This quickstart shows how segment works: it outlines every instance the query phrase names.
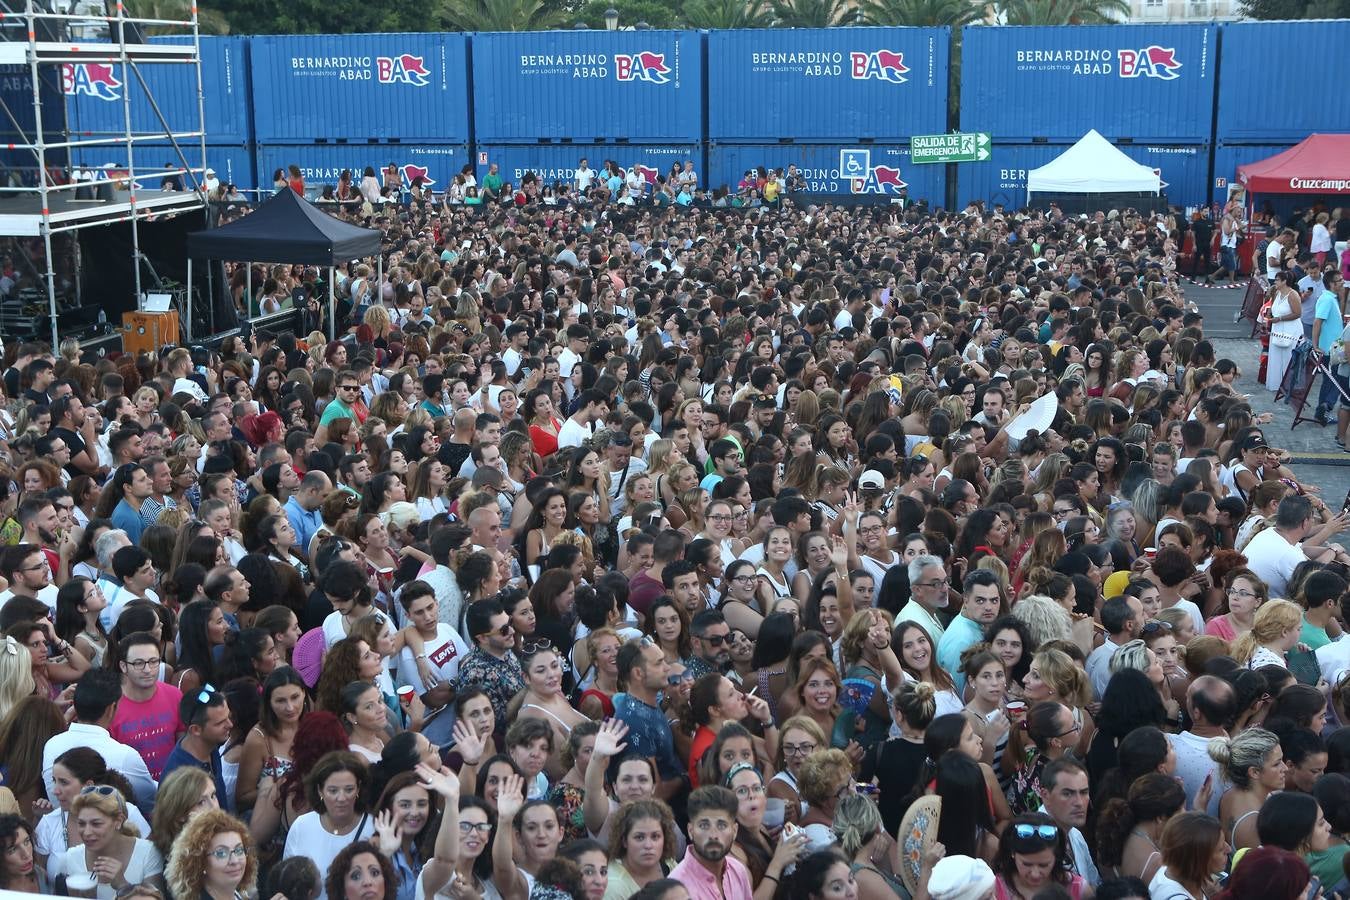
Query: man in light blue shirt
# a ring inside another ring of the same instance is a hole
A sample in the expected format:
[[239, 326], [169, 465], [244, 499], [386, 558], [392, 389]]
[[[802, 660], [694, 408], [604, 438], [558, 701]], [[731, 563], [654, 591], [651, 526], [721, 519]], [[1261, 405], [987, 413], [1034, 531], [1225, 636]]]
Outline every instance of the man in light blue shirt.
[[[1344, 329], [1339, 294], [1343, 280], [1339, 272], [1333, 269], [1323, 275], [1322, 282], [1324, 289], [1316, 301], [1311, 338], [1317, 349], [1325, 355], [1330, 353], [1334, 344], [1340, 337]], [[1324, 376], [1319, 395], [1315, 418], [1320, 424], [1327, 424], [1327, 416], [1335, 406], [1339, 393], [1336, 382], [1331, 378]]]
[[310, 470], [303, 478], [298, 489], [287, 501], [284, 507], [285, 513], [297, 537], [297, 545], [303, 553], [308, 554], [310, 543], [314, 535], [323, 524], [320, 510], [323, 502], [332, 490], [332, 484], [326, 473], [320, 470]]
[[958, 696], [964, 690], [965, 676], [960, 670], [961, 655], [970, 646], [982, 640], [984, 631], [999, 615], [1002, 601], [997, 576], [989, 570], [975, 570], [967, 574], [963, 584], [963, 604], [960, 612], [947, 627], [938, 645], [938, 663], [952, 676]]

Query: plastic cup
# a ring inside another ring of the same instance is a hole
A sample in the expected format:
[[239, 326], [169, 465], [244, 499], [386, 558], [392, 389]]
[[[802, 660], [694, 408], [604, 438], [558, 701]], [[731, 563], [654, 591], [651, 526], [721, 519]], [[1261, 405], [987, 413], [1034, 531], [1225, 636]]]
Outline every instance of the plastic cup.
[[1150, 560], [1154, 559], [1157, 554], [1157, 548], [1151, 547], [1147, 547], [1143, 550], [1145, 558]]
[[405, 704], [411, 702], [415, 694], [415, 689], [409, 685], [401, 685], [396, 690], [399, 701]]
[[68, 890], [85, 891], [91, 891], [96, 889], [98, 883], [96, 879], [92, 874], [84, 873], [68, 875], [66, 879], [66, 886]]
[[766, 827], [773, 828], [783, 825], [785, 821], [786, 803], [783, 799], [777, 798], [767, 798], [763, 819], [763, 823]]
[[1027, 707], [1024, 701], [1013, 700], [1006, 703], [1006, 712], [1010, 715], [1019, 715], [1025, 711]]

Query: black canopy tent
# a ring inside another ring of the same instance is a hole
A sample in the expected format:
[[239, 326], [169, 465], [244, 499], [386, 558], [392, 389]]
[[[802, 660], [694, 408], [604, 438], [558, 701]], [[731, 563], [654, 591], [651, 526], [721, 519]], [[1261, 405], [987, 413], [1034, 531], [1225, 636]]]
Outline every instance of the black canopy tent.
[[[280, 191], [247, 215], [228, 224], [209, 230], [190, 233], [187, 237], [189, 284], [193, 259], [275, 262], [329, 266], [329, 337], [335, 337], [335, 302], [333, 269], [338, 262], [372, 256], [380, 258], [381, 232], [346, 223], [322, 211], [287, 188]], [[191, 321], [190, 309], [186, 320]]]

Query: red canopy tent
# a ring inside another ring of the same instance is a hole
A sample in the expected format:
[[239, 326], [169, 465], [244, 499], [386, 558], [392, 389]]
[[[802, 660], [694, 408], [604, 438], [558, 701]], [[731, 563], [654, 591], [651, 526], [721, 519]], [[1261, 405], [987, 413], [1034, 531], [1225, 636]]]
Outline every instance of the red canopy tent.
[[1350, 134], [1313, 134], [1294, 147], [1261, 161], [1238, 167], [1238, 179], [1249, 193], [1326, 195], [1331, 194], [1350, 194]]

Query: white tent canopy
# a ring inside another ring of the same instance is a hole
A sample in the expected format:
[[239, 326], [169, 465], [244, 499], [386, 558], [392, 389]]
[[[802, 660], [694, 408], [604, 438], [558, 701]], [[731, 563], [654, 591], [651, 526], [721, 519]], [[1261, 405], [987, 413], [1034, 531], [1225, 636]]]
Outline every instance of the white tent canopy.
[[1122, 193], [1159, 193], [1163, 184], [1158, 172], [1129, 158], [1095, 130], [1090, 130], [1082, 139], [1051, 162], [1028, 172], [1028, 200], [1033, 193], [1086, 193], [1099, 194]]

